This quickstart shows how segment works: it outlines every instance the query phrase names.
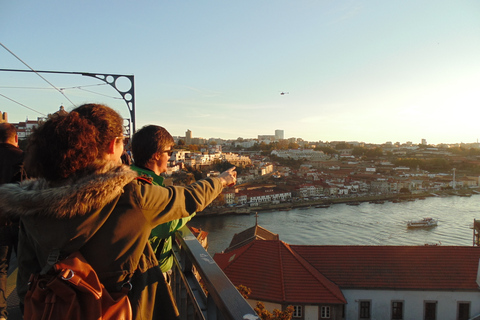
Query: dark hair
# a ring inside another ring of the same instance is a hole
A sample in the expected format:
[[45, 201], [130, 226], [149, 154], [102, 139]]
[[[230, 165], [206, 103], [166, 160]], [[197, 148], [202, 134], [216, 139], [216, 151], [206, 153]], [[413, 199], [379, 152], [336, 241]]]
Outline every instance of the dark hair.
[[0, 123], [0, 143], [4, 143], [8, 140], [15, 137], [17, 135], [17, 131], [14, 125], [13, 125], [9, 123]]
[[92, 164], [98, 159], [102, 158], [107, 152], [109, 143], [114, 139], [122, 134], [123, 128], [123, 120], [117, 112], [105, 105], [93, 104], [86, 104], [75, 109], [68, 114], [51, 118], [36, 129], [29, 139], [25, 164], [27, 171], [31, 175], [53, 181], [67, 178], [74, 174], [80, 174], [92, 168]]
[[154, 125], [148, 125], [143, 127], [133, 135], [131, 143], [131, 149], [135, 165], [145, 166], [152, 158], [155, 153], [165, 151], [167, 148], [175, 145], [174, 139], [166, 129], [160, 126]]

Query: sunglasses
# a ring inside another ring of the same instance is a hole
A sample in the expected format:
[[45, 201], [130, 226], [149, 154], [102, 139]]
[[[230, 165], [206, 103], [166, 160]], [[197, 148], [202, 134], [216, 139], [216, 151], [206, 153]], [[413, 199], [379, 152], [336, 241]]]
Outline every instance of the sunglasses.
[[126, 137], [124, 136], [118, 136], [120, 137], [116, 137], [116, 139], [121, 139], [124, 146], [126, 146], [127, 142]]
[[167, 150], [163, 151], [163, 153], [167, 153], [169, 157], [171, 157], [173, 153], [173, 150], [169, 149], [171, 150]]

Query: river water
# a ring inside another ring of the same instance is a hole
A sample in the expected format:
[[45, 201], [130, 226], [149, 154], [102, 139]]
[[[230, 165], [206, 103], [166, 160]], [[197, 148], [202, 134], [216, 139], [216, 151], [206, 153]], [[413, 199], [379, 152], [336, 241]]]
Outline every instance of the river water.
[[[418, 245], [431, 244], [471, 246], [473, 242], [473, 232], [472, 227], [474, 219], [480, 219], [480, 194], [475, 194], [470, 197], [453, 196], [449, 197], [428, 197], [423, 200], [407, 201], [398, 203], [388, 202], [381, 204], [362, 203], [357, 206], [351, 206], [344, 204], [335, 204], [327, 208], [294, 209], [287, 211], [258, 212], [258, 224], [272, 232], [279, 235], [280, 240], [290, 244], [309, 245]], [[226, 249], [235, 234], [255, 225], [255, 214], [235, 216], [231, 215], [219, 216], [196, 217], [190, 221], [189, 225], [209, 232], [208, 239], [209, 245], [208, 252], [213, 255]], [[427, 229], [409, 229], [405, 226], [408, 220], [416, 220], [425, 217], [431, 217], [439, 219], [438, 226]]]

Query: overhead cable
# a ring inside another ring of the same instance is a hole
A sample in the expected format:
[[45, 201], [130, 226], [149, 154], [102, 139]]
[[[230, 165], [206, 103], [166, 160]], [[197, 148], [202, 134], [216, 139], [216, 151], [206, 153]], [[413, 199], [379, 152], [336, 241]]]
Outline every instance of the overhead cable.
[[52, 88], [40, 87], [23, 87], [7, 86], [0, 86], [0, 89], [24, 89], [41, 90], [52, 90]]
[[51, 86], [65, 97], [72, 105], [76, 107], [75, 103], [72, 102], [64, 93], [61, 89], [59, 89], [42, 76], [16, 55], [4, 45], [0, 42], [0, 45], [11, 54], [37, 75]]
[[43, 113], [38, 111], [23, 104], [8, 97], [2, 94], [0, 94], [0, 96], [13, 102], [26, 108], [30, 110], [38, 113], [44, 116], [48, 116], [44, 114]]
[[106, 97], [114, 99], [118, 99], [121, 100], [123, 99], [119, 97], [115, 97], [108, 95], [103, 94], [89, 90], [81, 88], [82, 87], [77, 87], [77, 89], [87, 92], [95, 94]]

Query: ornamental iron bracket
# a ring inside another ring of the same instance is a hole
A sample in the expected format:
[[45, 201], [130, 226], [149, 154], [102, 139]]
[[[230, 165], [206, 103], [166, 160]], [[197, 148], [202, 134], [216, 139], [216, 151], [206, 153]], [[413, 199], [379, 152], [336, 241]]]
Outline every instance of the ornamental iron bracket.
[[[0, 69], [0, 71], [21, 72], [49, 73], [64, 74], [76, 74], [84, 76], [92, 77], [102, 81], [109, 85], [117, 91], [125, 102], [129, 111], [130, 115], [130, 119], [128, 119], [127, 131], [127, 135], [130, 136], [130, 123], [132, 126], [132, 130], [133, 134], [136, 130], [135, 111], [134, 77], [133, 75], [107, 74], [96, 73], [76, 72], [52, 71], [24, 70], [8, 69]], [[128, 80], [128, 82], [125, 86], [124, 79]], [[118, 83], [122, 81], [122, 84]], [[120, 87], [125, 87], [123, 89]]]

